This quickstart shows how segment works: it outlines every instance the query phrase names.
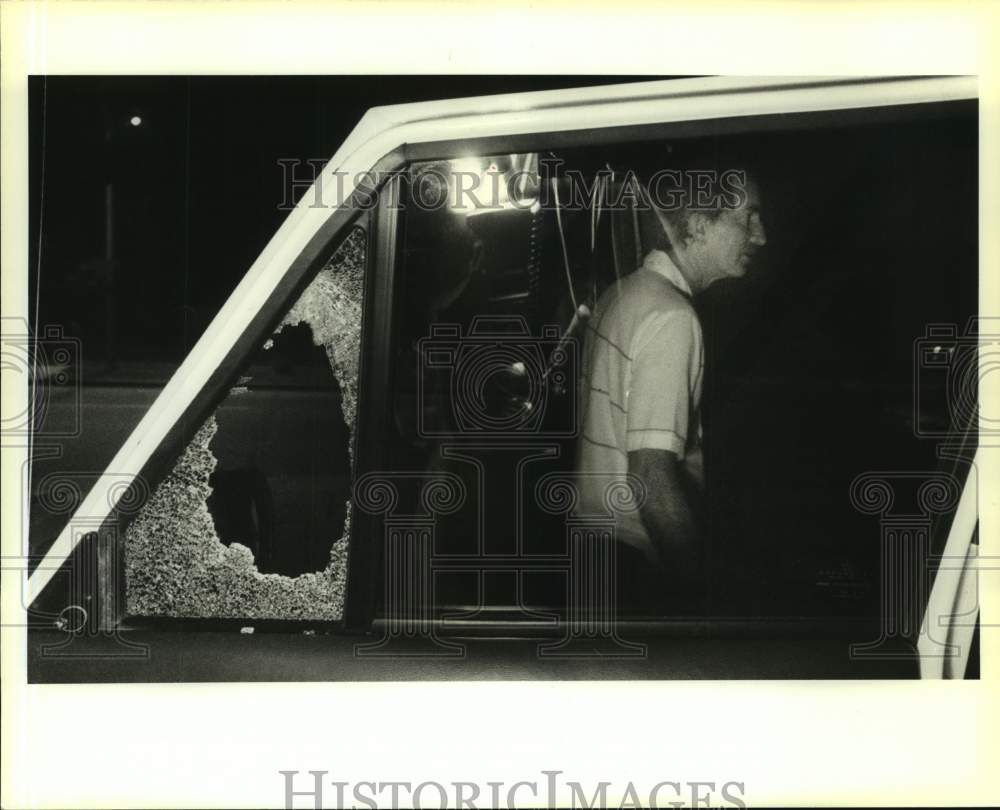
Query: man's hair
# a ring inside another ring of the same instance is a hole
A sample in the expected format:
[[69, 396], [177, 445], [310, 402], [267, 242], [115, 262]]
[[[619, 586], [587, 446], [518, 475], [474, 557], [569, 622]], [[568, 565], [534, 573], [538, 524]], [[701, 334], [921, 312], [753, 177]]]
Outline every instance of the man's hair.
[[635, 175], [641, 185], [644, 205], [640, 221], [645, 249], [657, 247], [667, 240], [653, 207], [659, 210], [682, 241], [690, 235], [689, 224], [692, 214], [699, 213], [711, 219], [717, 218], [725, 210], [738, 207], [745, 200], [747, 180], [755, 175], [744, 157], [714, 142], [696, 149], [684, 144], [660, 144], [645, 151], [635, 167]]

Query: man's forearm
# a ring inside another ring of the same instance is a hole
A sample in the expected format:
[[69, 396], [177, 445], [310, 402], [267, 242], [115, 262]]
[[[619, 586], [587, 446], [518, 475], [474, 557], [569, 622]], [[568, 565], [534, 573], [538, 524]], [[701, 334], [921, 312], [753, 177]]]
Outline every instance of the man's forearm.
[[701, 539], [699, 535], [698, 523], [689, 493], [690, 482], [686, 481], [681, 467], [673, 454], [651, 451], [640, 451], [630, 456], [630, 468], [644, 483], [645, 497], [640, 514], [662, 567], [686, 579], [697, 576], [701, 563]]
[[646, 503], [641, 509], [640, 514], [658, 555], [662, 567], [681, 576], [696, 576], [700, 565], [700, 545], [695, 517], [683, 488], [676, 486], [676, 482], [660, 481], [660, 486], [648, 491]]

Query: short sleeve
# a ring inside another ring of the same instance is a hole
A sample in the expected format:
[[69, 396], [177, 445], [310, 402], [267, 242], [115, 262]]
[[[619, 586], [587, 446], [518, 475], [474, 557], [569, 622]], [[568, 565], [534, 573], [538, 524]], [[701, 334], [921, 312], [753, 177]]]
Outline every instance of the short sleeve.
[[693, 417], [697, 387], [702, 359], [702, 342], [700, 326], [693, 311], [685, 308], [659, 314], [656, 320], [640, 331], [633, 353], [627, 397], [627, 450], [656, 449], [671, 451], [683, 460], [690, 430], [697, 430]]

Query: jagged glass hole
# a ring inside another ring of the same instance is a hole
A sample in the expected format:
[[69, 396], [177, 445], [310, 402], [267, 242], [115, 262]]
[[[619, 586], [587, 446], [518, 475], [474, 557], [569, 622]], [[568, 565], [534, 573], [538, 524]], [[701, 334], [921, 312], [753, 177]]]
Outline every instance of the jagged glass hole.
[[364, 232], [357, 228], [299, 298], [214, 414], [204, 424], [126, 532], [126, 602], [129, 615], [192, 617], [334, 620], [342, 619], [350, 522], [350, 499], [365, 258]]

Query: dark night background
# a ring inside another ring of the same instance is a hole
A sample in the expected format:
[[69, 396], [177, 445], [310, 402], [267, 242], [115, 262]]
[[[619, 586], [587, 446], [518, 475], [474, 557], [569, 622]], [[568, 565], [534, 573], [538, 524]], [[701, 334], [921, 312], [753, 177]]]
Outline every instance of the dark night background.
[[[109, 373], [108, 362], [141, 361], [149, 372], [163, 383], [189, 350], [288, 213], [279, 209], [285, 190], [279, 159], [329, 159], [369, 107], [403, 102], [614, 83], [631, 80], [626, 77], [354, 76], [340, 77], [32, 77], [30, 81], [31, 267], [41, 266], [30, 293], [41, 291], [40, 323], [62, 324], [66, 333], [83, 341], [84, 375], [92, 382]], [[114, 263], [105, 263], [105, 185], [114, 183]], [[129, 124], [134, 115], [142, 118], [140, 127]], [[38, 239], [39, 215], [45, 225]]]

